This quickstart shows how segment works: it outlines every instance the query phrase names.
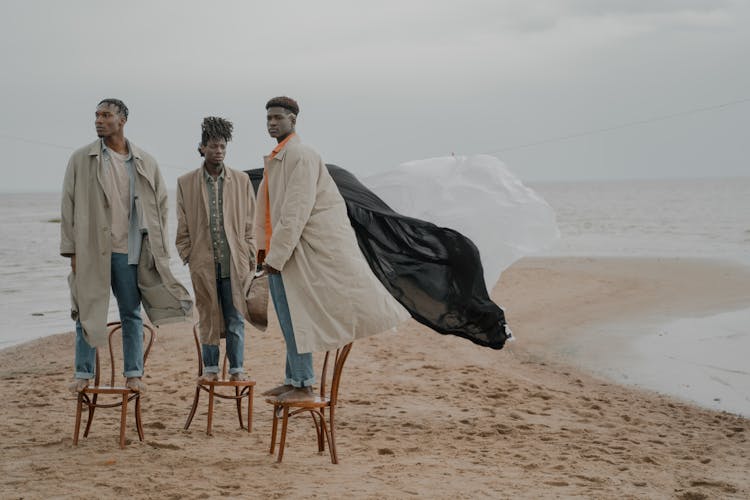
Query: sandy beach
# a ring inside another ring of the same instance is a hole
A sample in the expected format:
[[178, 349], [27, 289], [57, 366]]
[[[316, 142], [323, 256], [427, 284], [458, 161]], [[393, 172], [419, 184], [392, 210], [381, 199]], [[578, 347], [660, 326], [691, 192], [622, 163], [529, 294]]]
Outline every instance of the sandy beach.
[[231, 403], [220, 401], [215, 411], [213, 438], [205, 435], [205, 400], [188, 432], [182, 429], [193, 398], [196, 358], [190, 324], [163, 326], [146, 369], [148, 389], [144, 399], [145, 442], [138, 442], [131, 413], [127, 449], [117, 448], [118, 412], [98, 410], [90, 436], [73, 447], [74, 397], [66, 392], [73, 359], [73, 333], [51, 336], [0, 351], [0, 498], [110, 497], [161, 498], [563, 498], [750, 498], [750, 419], [710, 410], [672, 397], [615, 383], [581, 368], [580, 355], [596, 356], [605, 361], [618, 353], [616, 344], [610, 349], [591, 339], [610, 325], [658, 321], [750, 307], [750, 273], [739, 266], [691, 259], [523, 258], [504, 273], [492, 296], [504, 307], [517, 339], [500, 352], [478, 347], [463, 339], [439, 335], [410, 320], [396, 332], [387, 332], [356, 343], [345, 369], [337, 415], [339, 465], [332, 465], [327, 454], [317, 454], [314, 430], [308, 418], [292, 422], [282, 465], [268, 454], [272, 411], [258, 393], [278, 383], [282, 370], [283, 342], [274, 317], [265, 333], [247, 327], [245, 363], [258, 386], [252, 435], [240, 430]]

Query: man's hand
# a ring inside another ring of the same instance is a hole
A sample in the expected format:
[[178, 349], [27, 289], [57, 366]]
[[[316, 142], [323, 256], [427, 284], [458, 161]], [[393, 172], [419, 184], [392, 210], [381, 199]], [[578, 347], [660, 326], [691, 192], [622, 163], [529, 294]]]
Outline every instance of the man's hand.
[[272, 267], [265, 263], [263, 265], [263, 269], [269, 274], [280, 274], [280, 271]]
[[74, 254], [70, 256], [70, 260], [72, 272], [75, 273], [76, 271], [76, 255]]

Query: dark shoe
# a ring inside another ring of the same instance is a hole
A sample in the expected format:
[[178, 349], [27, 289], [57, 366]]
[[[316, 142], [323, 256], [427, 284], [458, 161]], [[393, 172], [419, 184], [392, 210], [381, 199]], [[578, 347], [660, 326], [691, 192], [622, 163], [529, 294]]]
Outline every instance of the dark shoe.
[[77, 394], [81, 392], [86, 388], [87, 388], [90, 382], [89, 379], [75, 378], [68, 386], [69, 391], [74, 394]]
[[142, 381], [140, 377], [135, 377], [131, 378], [127, 378], [126, 383], [127, 388], [134, 392], [141, 393], [145, 392], [147, 386]]
[[277, 396], [288, 392], [295, 388], [291, 385], [281, 385], [266, 391], [261, 394], [264, 396]]
[[219, 381], [218, 380], [218, 374], [216, 373], [205, 373], [198, 377], [197, 382], [200, 384]]
[[292, 389], [292, 390], [282, 394], [278, 398], [280, 402], [289, 403], [298, 402], [315, 401], [315, 396], [312, 387], [308, 386], [309, 387], [296, 388]]

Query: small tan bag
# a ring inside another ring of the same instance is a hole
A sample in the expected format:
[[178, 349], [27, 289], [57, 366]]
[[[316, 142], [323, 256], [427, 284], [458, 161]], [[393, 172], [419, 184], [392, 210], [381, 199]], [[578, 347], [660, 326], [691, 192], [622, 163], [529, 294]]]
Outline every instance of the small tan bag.
[[255, 327], [264, 332], [268, 324], [268, 313], [269, 291], [268, 275], [262, 270], [255, 273], [249, 286], [246, 296], [246, 303], [248, 314], [248, 321]]

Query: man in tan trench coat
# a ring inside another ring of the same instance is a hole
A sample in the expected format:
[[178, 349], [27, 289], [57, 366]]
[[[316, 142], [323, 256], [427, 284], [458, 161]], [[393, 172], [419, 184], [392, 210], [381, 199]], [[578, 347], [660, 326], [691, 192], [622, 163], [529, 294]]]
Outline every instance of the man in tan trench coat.
[[259, 187], [256, 220], [259, 260], [264, 257], [264, 268], [269, 274], [269, 288], [286, 344], [286, 367], [284, 384], [263, 393], [290, 401], [313, 399], [312, 386], [315, 381], [311, 352], [334, 349], [354, 340], [390, 329], [409, 317], [408, 312], [394, 299], [371, 271], [359, 248], [347, 215], [345, 203], [320, 156], [310, 147], [302, 144], [295, 132], [296, 119], [300, 109], [295, 101], [287, 97], [275, 97], [266, 104], [268, 133], [279, 142], [271, 155], [265, 157], [264, 178]]
[[192, 303], [186, 289], [175, 279], [170, 270], [167, 240], [167, 191], [156, 160], [124, 137], [124, 128], [129, 110], [119, 99], [103, 99], [96, 108], [95, 128], [99, 139], [73, 153], [68, 164], [64, 179], [61, 207], [61, 235], [60, 254], [70, 258], [71, 272], [68, 278], [72, 302], [72, 317], [76, 321], [75, 378], [69, 389], [75, 392], [83, 390], [94, 376], [95, 348], [107, 344], [107, 318], [111, 288], [117, 301], [122, 327], [124, 374], [127, 386], [136, 391], [143, 390], [143, 326], [140, 309], [142, 302], [151, 323], [158, 324], [189, 319], [192, 315]]
[[198, 327], [201, 339], [204, 368], [202, 378], [207, 381], [217, 380], [219, 369], [219, 346], [221, 337], [226, 336], [226, 350], [230, 368], [230, 380], [243, 379], [244, 319], [247, 315], [245, 294], [255, 270], [255, 250], [253, 230], [255, 198], [250, 178], [243, 172], [234, 170], [223, 164], [228, 141], [232, 138], [232, 123], [222, 118], [206, 117], [202, 125], [202, 135], [199, 151], [204, 158], [203, 166], [177, 179], [177, 223], [176, 247], [183, 262], [189, 265], [199, 316]]

